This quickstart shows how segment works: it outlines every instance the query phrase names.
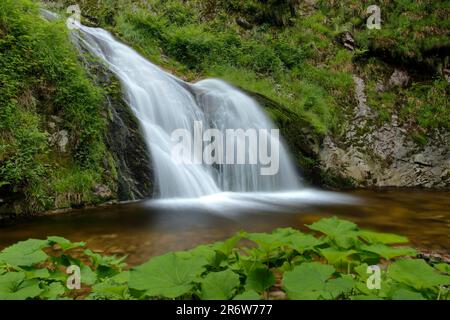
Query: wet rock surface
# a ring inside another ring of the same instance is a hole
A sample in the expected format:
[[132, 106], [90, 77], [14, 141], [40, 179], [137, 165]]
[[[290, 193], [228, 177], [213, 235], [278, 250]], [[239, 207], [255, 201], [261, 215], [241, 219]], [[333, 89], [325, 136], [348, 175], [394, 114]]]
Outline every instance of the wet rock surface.
[[[124, 100], [120, 87], [120, 83], [115, 77], [102, 63], [85, 58], [83, 62], [95, 82], [106, 91], [105, 107], [105, 117], [107, 118], [108, 128], [105, 138], [106, 145], [114, 160], [115, 167], [111, 171], [112, 178], [117, 180], [117, 187], [116, 198], [120, 201], [137, 200], [151, 197], [153, 194], [153, 182], [152, 165], [147, 146], [142, 136], [138, 122], [131, 110]], [[110, 190], [102, 190], [105, 188], [100, 188], [97, 193], [108, 197]], [[79, 49], [84, 52], [83, 48]]]

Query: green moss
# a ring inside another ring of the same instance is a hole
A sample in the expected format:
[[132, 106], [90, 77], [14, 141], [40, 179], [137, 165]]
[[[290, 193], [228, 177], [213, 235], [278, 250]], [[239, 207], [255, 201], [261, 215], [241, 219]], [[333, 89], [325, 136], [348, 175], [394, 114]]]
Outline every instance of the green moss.
[[[83, 194], [83, 201], [92, 201], [92, 185], [102, 182], [103, 160], [106, 150], [103, 140], [106, 124], [102, 112], [103, 96], [101, 90], [94, 85], [79, 62], [76, 51], [71, 43], [65, 26], [62, 22], [50, 23], [41, 18], [36, 4], [27, 0], [5, 0], [0, 3], [0, 24], [4, 33], [0, 38], [0, 118], [0, 180], [2, 185], [11, 187], [11, 191], [26, 194], [28, 206], [20, 211], [38, 211], [59, 207], [57, 198], [59, 193], [74, 192]], [[66, 153], [62, 153], [49, 143], [51, 129], [49, 127], [50, 116], [57, 116], [60, 120], [57, 130], [66, 130], [69, 134], [69, 142]]]

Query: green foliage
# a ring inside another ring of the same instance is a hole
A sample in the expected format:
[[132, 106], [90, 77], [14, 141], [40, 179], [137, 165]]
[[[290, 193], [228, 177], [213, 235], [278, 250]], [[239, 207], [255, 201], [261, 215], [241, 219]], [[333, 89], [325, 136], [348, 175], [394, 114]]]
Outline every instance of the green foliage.
[[[77, 54], [69, 39], [69, 35], [63, 22], [48, 22], [41, 18], [36, 4], [28, 0], [5, 0], [0, 3], [0, 88], [0, 181], [0, 185], [8, 187], [11, 192], [23, 193], [27, 197], [26, 206], [18, 211], [39, 211], [53, 208], [70, 206], [74, 201], [59, 201], [63, 198], [79, 198], [80, 202], [93, 202], [92, 188], [102, 181], [103, 161], [106, 149], [103, 140], [106, 124], [102, 112], [103, 97], [101, 92], [88, 77], [83, 67], [78, 60]], [[67, 130], [69, 138], [66, 153], [60, 152], [55, 144], [50, 142], [53, 133], [49, 123], [53, 121], [52, 116], [57, 118], [55, 130]]]
[[103, 256], [95, 254], [86, 249], [81, 255], [78, 249], [83, 248], [86, 244], [82, 242], [73, 243], [63, 237], [49, 237], [45, 240], [38, 240], [30, 239], [11, 246], [0, 252], [0, 299], [14, 300], [37, 299], [64, 299], [75, 298], [79, 295], [83, 295], [83, 289], [78, 293], [69, 290], [66, 285], [69, 275], [65, 271], [70, 265], [76, 265], [80, 267], [81, 279], [83, 286], [92, 286], [92, 293], [88, 298], [98, 297], [99, 293], [105, 291], [106, 283], [123, 283], [123, 259], [112, 256]]
[[197, 257], [184, 257], [174, 253], [170, 253], [163, 256], [157, 257], [143, 265], [136, 268], [130, 275], [130, 288], [143, 291], [146, 296], [153, 297], [163, 296], [169, 298], [176, 298], [186, 294], [192, 290], [194, 281], [203, 271], [206, 261]]
[[[450, 279], [448, 265], [443, 263], [432, 266], [423, 260], [415, 259], [415, 251], [406, 247], [390, 247], [386, 243], [405, 243], [407, 239], [397, 235], [361, 230], [352, 222], [331, 218], [314, 223], [308, 227], [325, 234], [319, 238], [291, 228], [278, 229], [270, 234], [241, 232], [226, 241], [197, 247], [189, 251], [170, 253], [154, 258], [139, 266], [125, 271], [124, 257], [106, 256], [95, 253], [88, 249], [82, 250], [86, 244], [82, 242], [74, 243], [60, 237], [49, 237], [45, 240], [28, 240], [4, 249], [0, 254], [0, 299], [61, 299], [76, 298], [109, 300], [124, 299], [184, 299], [257, 300], [270, 297], [269, 292], [276, 288], [283, 291], [289, 299], [396, 299], [407, 300], [430, 299], [448, 299]], [[64, 272], [69, 265], [79, 265], [81, 272], [81, 281], [83, 285], [82, 290], [69, 290], [66, 286], [68, 275]], [[367, 285], [370, 275], [367, 270], [369, 263], [381, 265], [381, 289], [369, 289]], [[349, 249], [343, 249], [335, 240], [347, 237], [353, 238]], [[242, 240], [251, 241], [254, 245], [243, 246]]]

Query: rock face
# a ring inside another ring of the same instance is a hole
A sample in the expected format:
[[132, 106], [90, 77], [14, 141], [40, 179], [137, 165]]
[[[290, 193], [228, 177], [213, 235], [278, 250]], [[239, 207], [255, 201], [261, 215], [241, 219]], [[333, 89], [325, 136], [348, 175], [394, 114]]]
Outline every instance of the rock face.
[[[330, 137], [324, 139], [319, 155], [320, 167], [326, 171], [337, 172], [345, 178], [351, 179], [356, 186], [446, 188], [450, 187], [450, 150], [449, 146], [450, 136], [448, 132], [436, 132], [426, 145], [420, 145], [411, 138], [406, 129], [400, 126], [396, 115], [394, 114], [390, 122], [380, 126], [371, 121], [374, 117], [369, 107], [365, 104], [364, 83], [362, 79], [355, 77], [355, 98], [358, 102], [347, 125], [345, 134], [337, 140]], [[395, 71], [390, 80], [390, 85], [402, 86], [407, 84], [409, 78], [404, 73]]]
[[110, 115], [109, 128], [107, 138], [107, 146], [112, 153], [117, 166], [118, 180], [118, 199], [121, 201], [142, 199], [151, 197], [153, 193], [152, 172], [151, 162], [148, 155], [147, 147], [142, 137], [137, 121], [127, 105], [123, 102], [117, 104], [109, 100]]
[[[105, 139], [106, 145], [114, 160], [116, 173], [110, 179], [117, 179], [117, 200], [121, 201], [136, 200], [148, 198], [154, 194], [153, 183], [152, 165], [147, 146], [141, 134], [138, 122], [128, 105], [124, 102], [119, 82], [109, 70], [101, 63], [84, 58], [83, 62], [95, 82], [107, 92], [105, 103], [105, 110], [108, 123], [108, 130]], [[110, 195], [111, 191], [103, 186], [98, 186], [95, 191], [100, 195]]]

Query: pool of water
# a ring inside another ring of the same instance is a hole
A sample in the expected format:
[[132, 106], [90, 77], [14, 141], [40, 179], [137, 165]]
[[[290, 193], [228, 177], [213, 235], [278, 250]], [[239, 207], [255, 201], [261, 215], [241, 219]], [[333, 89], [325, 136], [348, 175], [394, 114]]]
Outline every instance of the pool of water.
[[[90, 249], [107, 254], [128, 254], [127, 262], [131, 265], [142, 263], [152, 256], [163, 254], [168, 251], [189, 249], [199, 244], [223, 240], [240, 230], [259, 232], [270, 231], [278, 227], [292, 227], [304, 230], [304, 226], [321, 218], [335, 215], [353, 221], [363, 228], [379, 231], [396, 233], [409, 237], [413, 246], [446, 254], [450, 253], [450, 191], [434, 191], [363, 190], [332, 195], [333, 201], [327, 201], [328, 195], [314, 197], [315, 191], [302, 193], [295, 203], [288, 206], [283, 206], [284, 202], [289, 203], [289, 199], [274, 200], [267, 196], [260, 195], [255, 199], [237, 199], [208, 198], [202, 203], [183, 201], [174, 202], [156, 201], [147, 201], [81, 210], [59, 215], [38, 217], [22, 221], [13, 222], [0, 226], [0, 249], [19, 241], [31, 238], [44, 238], [51, 235], [63, 236], [73, 241], [87, 241]], [[246, 205], [236, 206], [237, 201]], [[280, 201], [278, 208], [273, 204]], [[265, 203], [264, 209], [261, 203]]]

